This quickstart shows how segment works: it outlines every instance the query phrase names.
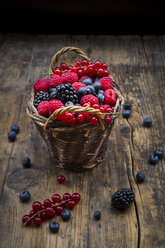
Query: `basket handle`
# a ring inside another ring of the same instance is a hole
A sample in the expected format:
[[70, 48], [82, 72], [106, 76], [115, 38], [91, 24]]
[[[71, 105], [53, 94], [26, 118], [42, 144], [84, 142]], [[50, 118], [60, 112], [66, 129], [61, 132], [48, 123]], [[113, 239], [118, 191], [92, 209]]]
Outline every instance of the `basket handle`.
[[68, 47], [64, 47], [55, 54], [52, 58], [49, 70], [49, 73], [53, 73], [53, 72], [55, 68], [55, 66], [61, 55], [69, 51], [72, 51], [76, 53], [82, 57], [84, 59], [85, 59], [90, 62], [91, 61], [90, 58], [86, 57], [88, 56], [79, 48], [70, 46]]

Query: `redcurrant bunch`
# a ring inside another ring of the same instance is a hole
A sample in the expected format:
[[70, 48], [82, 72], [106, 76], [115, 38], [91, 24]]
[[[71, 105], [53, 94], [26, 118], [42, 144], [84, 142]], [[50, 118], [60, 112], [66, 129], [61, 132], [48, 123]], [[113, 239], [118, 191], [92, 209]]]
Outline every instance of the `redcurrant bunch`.
[[51, 200], [49, 199], [45, 199], [42, 205], [41, 202], [37, 201], [33, 202], [32, 206], [32, 210], [27, 214], [22, 217], [22, 221], [24, 225], [25, 226], [30, 226], [33, 222], [35, 226], [40, 226], [42, 222], [48, 219], [51, 219], [57, 215], [61, 216], [62, 212], [67, 208], [67, 209], [72, 210], [79, 201], [80, 201], [81, 197], [79, 193], [73, 193], [72, 195], [69, 193], [64, 193], [62, 197], [58, 194], [55, 194], [53, 195]]

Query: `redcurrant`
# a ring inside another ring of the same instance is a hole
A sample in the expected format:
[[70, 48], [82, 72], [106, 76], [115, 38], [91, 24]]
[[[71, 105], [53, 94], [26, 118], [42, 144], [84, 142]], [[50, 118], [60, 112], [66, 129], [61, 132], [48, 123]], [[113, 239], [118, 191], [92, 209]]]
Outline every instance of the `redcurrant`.
[[32, 209], [36, 212], [42, 210], [42, 206], [40, 202], [36, 201], [37, 202], [33, 202], [32, 207]]
[[94, 116], [90, 119], [91, 126], [92, 125], [96, 125], [98, 122], [98, 118]]
[[70, 209], [70, 210], [74, 208], [76, 204], [73, 200], [69, 200], [67, 204], [68, 209]]
[[84, 59], [84, 60], [81, 61], [81, 65], [84, 66], [88, 66], [88, 61]]
[[60, 203], [61, 201], [61, 196], [58, 194], [54, 194], [52, 197], [53, 204], [54, 203]]
[[44, 206], [45, 208], [50, 207], [51, 207], [51, 201], [49, 199], [45, 199], [47, 200], [44, 200]]
[[105, 124], [107, 124], [107, 125], [111, 123], [112, 120], [111, 120], [110, 116], [106, 116], [104, 120]]
[[36, 226], [40, 226], [42, 222], [42, 219], [40, 217], [36, 217], [33, 221], [35, 225]]
[[25, 215], [22, 217], [22, 221], [24, 224], [27, 220], [26, 226], [29, 226], [31, 224], [32, 220], [31, 218], [29, 221], [27, 221], [30, 217], [30, 215]]
[[81, 197], [79, 193], [73, 193], [72, 196], [72, 200], [76, 203], [78, 203], [80, 201]]
[[60, 67], [61, 70], [67, 70], [68, 68], [68, 66], [64, 63], [62, 63]]
[[83, 114], [80, 113], [79, 115], [78, 113], [77, 120], [79, 123], [83, 123], [85, 119], [85, 116], [84, 118]]
[[65, 177], [63, 175], [59, 175], [57, 178], [57, 181], [61, 184], [65, 182]]

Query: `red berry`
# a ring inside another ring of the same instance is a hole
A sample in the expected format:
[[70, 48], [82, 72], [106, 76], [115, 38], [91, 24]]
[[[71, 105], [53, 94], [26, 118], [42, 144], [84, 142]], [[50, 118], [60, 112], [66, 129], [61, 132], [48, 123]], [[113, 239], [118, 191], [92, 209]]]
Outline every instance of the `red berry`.
[[71, 72], [77, 72], [77, 68], [74, 66], [73, 68], [72, 66]]
[[101, 67], [105, 70], [109, 67], [108, 66], [106, 63], [102, 63]]
[[89, 115], [85, 117], [85, 121], [87, 122], [91, 122], [90, 121], [92, 117], [93, 116]]
[[88, 61], [84, 59], [84, 60], [81, 61], [81, 65], [84, 66], [88, 66]]
[[58, 194], [54, 194], [52, 197], [53, 204], [54, 203], [60, 203], [61, 201], [61, 196]]
[[98, 122], [98, 118], [94, 116], [90, 119], [91, 126], [92, 125], [96, 125]]
[[71, 83], [71, 84], [75, 82], [78, 82], [78, 77], [77, 73], [73, 72], [67, 72], [63, 73], [61, 77], [62, 83], [62, 84]]
[[99, 70], [98, 68], [97, 75], [98, 77], [102, 77], [104, 75], [104, 71], [101, 67]]
[[49, 116], [49, 112], [48, 108], [49, 106], [49, 102], [47, 101], [44, 101], [40, 102], [37, 109], [39, 114], [40, 115], [45, 117]]
[[49, 207], [45, 209], [45, 213], [46, 213], [48, 217], [53, 217], [54, 216], [54, 212], [52, 208]]
[[91, 107], [91, 106], [90, 102], [87, 102], [85, 103], [81, 106], [86, 107], [88, 106], [89, 107]]
[[73, 87], [75, 91], [79, 91], [77, 90], [81, 87], [86, 87], [86, 85], [80, 82], [76, 82], [72, 84], [72, 88]]
[[44, 212], [43, 211], [40, 215], [40, 218], [44, 221], [48, 219], [48, 215]]
[[95, 109], [99, 109], [101, 107], [97, 104], [94, 104], [92, 107]]
[[107, 125], [111, 123], [112, 120], [111, 120], [110, 116], [106, 116], [104, 120], [105, 124], [107, 124]]
[[75, 65], [77, 68], [81, 66], [81, 62], [79, 61], [78, 60], [75, 64]]
[[75, 116], [72, 121], [69, 122], [70, 126], [71, 124], [72, 126], [77, 124], [77, 120]]
[[62, 75], [62, 73], [60, 69], [55, 69], [54, 72], [54, 74], [56, 74], [60, 76]]
[[110, 75], [108, 74], [110, 74], [108, 70], [104, 70], [104, 72], [103, 76], [106, 77]]
[[38, 201], [34, 202], [33, 201], [32, 207], [35, 212], [37, 212], [41, 210], [42, 210], [42, 204]]
[[44, 200], [44, 206], [45, 208], [50, 207], [51, 207], [51, 201], [49, 199], [45, 199], [47, 200]]
[[74, 115], [74, 114], [70, 112], [66, 112], [65, 114], [65, 118], [66, 122], [72, 122], [73, 121], [75, 116]]
[[67, 70], [68, 68], [68, 66], [64, 63], [62, 63], [60, 67], [61, 70]]
[[77, 119], [77, 120], [79, 123], [83, 123], [85, 119], [84, 115], [82, 114], [78, 114]]
[[[35, 213], [35, 211], [33, 210], [31, 210], [29, 214], [31, 218]], [[35, 215], [36, 218], [38, 215]]]
[[22, 221], [24, 224], [27, 220], [26, 226], [29, 226], [31, 224], [32, 220], [32, 219], [28, 221], [27, 221], [30, 217], [30, 215], [25, 215], [22, 217]]
[[82, 106], [86, 103], [90, 103], [93, 107], [94, 104], [99, 104], [98, 98], [90, 94], [88, 95], [86, 95], [81, 98], [80, 103]]
[[49, 91], [50, 86], [49, 85], [49, 80], [44, 78], [39, 78], [39, 79], [35, 81], [34, 86], [34, 90], [35, 92], [44, 91], [44, 92]]
[[55, 110], [59, 109], [64, 107], [64, 105], [60, 100], [54, 99], [50, 101], [49, 104], [48, 108], [49, 112], [49, 115], [53, 114]]
[[42, 222], [42, 219], [40, 217], [36, 217], [33, 221], [35, 225], [36, 226], [40, 226]]
[[102, 63], [100, 62], [102, 61], [96, 60], [94, 63], [94, 67], [97, 69], [101, 68]]
[[61, 76], [56, 74], [54, 74], [50, 77], [49, 82], [49, 86], [51, 87], [55, 87], [61, 84], [62, 84]]
[[65, 200], [71, 199], [71, 197], [70, 193], [64, 193], [62, 199]]
[[63, 175], [59, 175], [57, 178], [57, 181], [61, 184], [65, 182], [65, 177]]
[[68, 209], [70, 209], [70, 210], [74, 208], [76, 204], [73, 200], [69, 200], [67, 204]]
[[92, 63], [87, 66], [87, 71], [88, 75], [93, 76], [94, 76], [96, 72], [95, 69], [94, 64]]
[[105, 90], [110, 89], [113, 87], [113, 82], [111, 78], [109, 77], [101, 77], [103, 78], [99, 79], [99, 83], [100, 82], [102, 86], [101, 85], [101, 89], [105, 91]]
[[61, 214], [64, 209], [64, 207], [63, 207], [59, 205], [60, 206], [56, 206], [55, 209], [57, 215], [61, 215]]
[[80, 68], [77, 72], [77, 73], [80, 78], [83, 74], [83, 70], [81, 69]]
[[79, 193], [73, 193], [72, 196], [72, 200], [76, 203], [78, 203], [80, 201], [81, 197]]
[[88, 70], [87, 66], [83, 68], [83, 74], [87, 74]]
[[109, 104], [111, 107], [115, 105], [116, 101], [116, 94], [114, 90], [112, 89], [107, 89], [104, 93], [105, 100], [104, 101], [105, 104]]

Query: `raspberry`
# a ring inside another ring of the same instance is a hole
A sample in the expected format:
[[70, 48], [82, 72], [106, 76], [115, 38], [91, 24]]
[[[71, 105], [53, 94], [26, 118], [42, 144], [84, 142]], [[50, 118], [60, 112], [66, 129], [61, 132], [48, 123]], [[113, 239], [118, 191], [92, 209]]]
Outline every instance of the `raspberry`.
[[105, 90], [110, 89], [112, 89], [113, 85], [113, 82], [111, 78], [107, 77], [103, 77], [98, 81], [100, 82], [102, 86], [101, 89], [105, 91]]
[[50, 115], [54, 113], [54, 111], [60, 108], [63, 108], [65, 106], [63, 104], [60, 100], [54, 99], [50, 101], [49, 104], [48, 108], [49, 114]]
[[84, 105], [86, 103], [90, 103], [91, 105], [98, 104], [99, 104], [99, 102], [97, 98], [97, 97], [94, 96], [90, 94], [88, 95], [86, 95], [81, 98], [80, 103], [82, 105]]
[[81, 87], [86, 87], [86, 85], [80, 82], [76, 82], [72, 84], [72, 88], [73, 87], [75, 91], [79, 91], [77, 90]]
[[63, 84], [67, 83], [71, 83], [71, 84], [78, 81], [78, 77], [77, 73], [73, 72], [65, 72], [67, 73], [63, 73], [61, 77], [62, 83]]
[[61, 84], [62, 84], [61, 76], [57, 74], [54, 74], [50, 77], [49, 82], [49, 86], [51, 87], [55, 87]]
[[38, 113], [42, 116], [46, 117], [50, 114], [49, 113], [48, 109], [49, 103], [48, 101], [41, 101], [43, 102], [39, 103], [38, 108]]
[[50, 86], [49, 85], [49, 80], [44, 78], [39, 78], [39, 79], [35, 81], [34, 86], [34, 91], [36, 92], [43, 91], [47, 92], [45, 91], [49, 91]]
[[104, 101], [105, 104], [109, 104], [111, 107], [115, 105], [116, 101], [116, 94], [114, 90], [112, 89], [107, 89], [104, 93], [105, 100]]

